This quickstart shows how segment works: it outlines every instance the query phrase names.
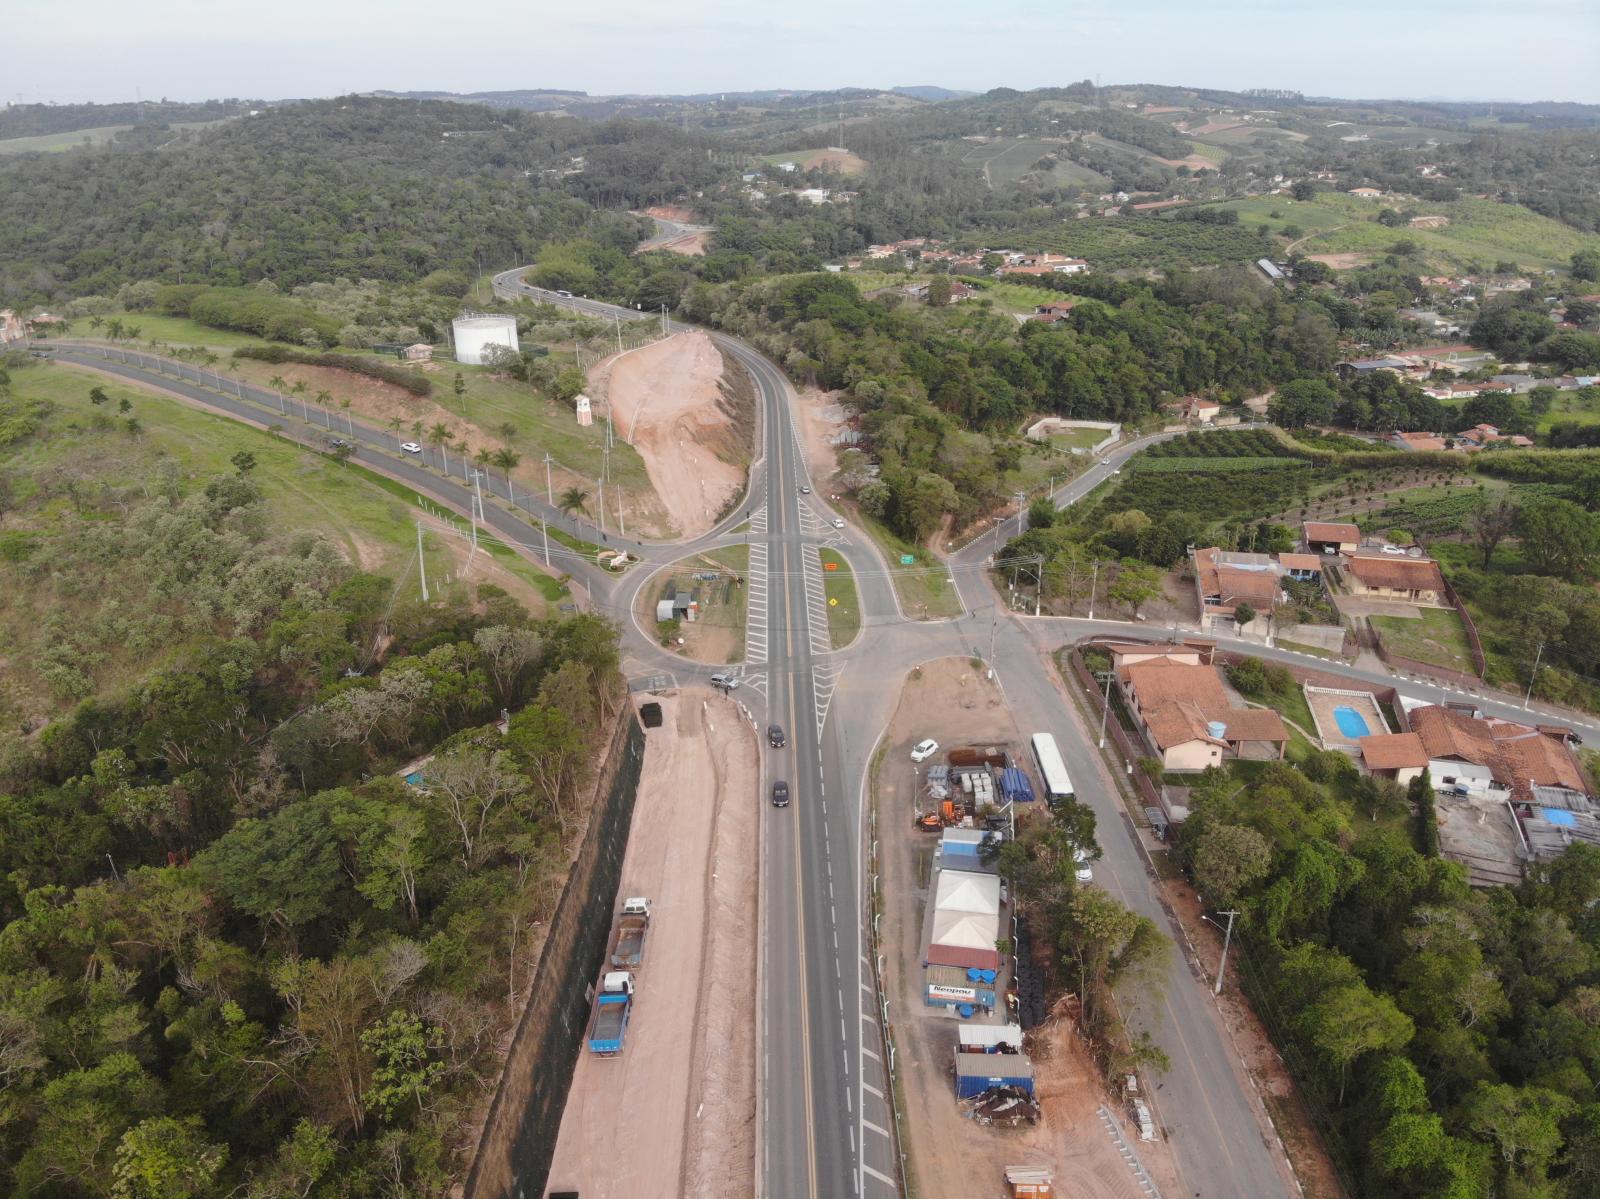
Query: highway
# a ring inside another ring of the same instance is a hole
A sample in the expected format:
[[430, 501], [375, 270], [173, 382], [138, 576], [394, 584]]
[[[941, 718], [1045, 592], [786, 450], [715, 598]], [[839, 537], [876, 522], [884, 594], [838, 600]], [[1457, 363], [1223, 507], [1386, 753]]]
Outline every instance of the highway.
[[[758, 1194], [775, 1198], [897, 1195], [898, 1165], [878, 1014], [863, 948], [863, 807], [871, 759], [907, 671], [919, 662], [953, 654], [990, 660], [1022, 730], [1054, 732], [1081, 797], [1095, 809], [1104, 857], [1095, 867], [1097, 883], [1174, 934], [1092, 735], [1067, 701], [1048, 654], [1063, 643], [1096, 633], [1147, 638], [1164, 632], [1121, 621], [1022, 617], [1008, 611], [987, 579], [986, 560], [1017, 531], [1014, 519], [961, 548], [949, 560], [966, 612], [954, 621], [912, 622], [899, 610], [888, 565], [870, 541], [829, 527], [832, 510], [812, 493], [793, 423], [793, 390], [777, 367], [740, 341], [711, 335], [750, 371], [759, 397], [760, 453], [751, 467], [748, 500], [716, 529], [692, 542], [668, 546], [624, 540], [555, 511], [544, 494], [508, 493], [502, 480], [485, 476], [477, 484], [515, 507], [485, 502], [482, 521], [504, 540], [542, 557], [541, 519], [585, 541], [601, 541], [658, 564], [725, 543], [751, 545], [748, 651], [736, 693], [758, 723], [779, 722], [788, 732], [788, 747], [769, 753], [765, 781], [786, 777], [795, 800], [788, 809], [772, 809], [760, 795], [765, 830], [762, 875]], [[1229, 1045], [1205, 983], [1177, 952], [1160, 999], [1140, 1012], [1173, 1062], [1152, 1098], [1188, 1193], [1210, 1199], [1283, 1195], [1292, 1189], [1282, 1157], [1262, 1134], [1262, 1108]], [[283, 397], [206, 370], [126, 350], [45, 343], [54, 356], [178, 393], [212, 411], [258, 424], [298, 424]], [[652, 570], [638, 566], [618, 577], [552, 542], [552, 558], [584, 587], [589, 605], [616, 620], [623, 634], [624, 667], [640, 686], [703, 681], [715, 670], [667, 654], [633, 621], [633, 603]], [[341, 436], [357, 445], [356, 460], [461, 513], [472, 499], [458, 458], [398, 453], [394, 434], [312, 410], [301, 440]], [[830, 652], [816, 548], [824, 543], [841, 551], [856, 574], [864, 631], [851, 647]], [[1238, 647], [1270, 659], [1300, 662], [1435, 701], [1465, 693], [1239, 641]], [[525, 285], [519, 269], [495, 276], [499, 294], [529, 296], [610, 319], [652, 317], [583, 298], [560, 297]], [[1079, 498], [1161, 434], [1125, 445], [1054, 494], [1061, 505]], [[1506, 697], [1471, 696], [1493, 715], [1526, 715]], [[1595, 734], [1594, 723], [1547, 711], [1544, 715]]]

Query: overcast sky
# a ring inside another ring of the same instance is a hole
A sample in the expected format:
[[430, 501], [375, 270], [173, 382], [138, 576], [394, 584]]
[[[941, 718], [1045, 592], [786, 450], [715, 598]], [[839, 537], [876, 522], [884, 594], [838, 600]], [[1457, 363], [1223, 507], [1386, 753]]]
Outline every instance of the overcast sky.
[[61, 10], [36, 0], [0, 0], [0, 98], [25, 102], [230, 97], [278, 99], [381, 89], [471, 91], [556, 86], [603, 94], [933, 84], [970, 89], [1059, 85], [1083, 78], [1235, 88], [1281, 87], [1334, 96], [1600, 101], [1600, 0], [915, 0], [476, 0], [468, 3], [404, 0], [78, 0]]

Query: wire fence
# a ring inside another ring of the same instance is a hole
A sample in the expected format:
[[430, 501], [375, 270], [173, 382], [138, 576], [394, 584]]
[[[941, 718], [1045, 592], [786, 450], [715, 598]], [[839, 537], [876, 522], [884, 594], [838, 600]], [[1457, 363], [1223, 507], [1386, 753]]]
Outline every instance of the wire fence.
[[[869, 885], [867, 900], [866, 922], [875, 1000], [877, 1004], [886, 1078], [886, 1096], [893, 1116], [894, 1128], [893, 1148], [899, 1166], [897, 1188], [900, 1195], [909, 1199], [911, 1192], [905, 1145], [904, 1113], [900, 1097], [900, 1085], [893, 1025], [890, 1018], [890, 1006], [885, 978], [885, 962], [879, 928], [883, 904], [880, 883], [877, 807], [874, 801], [868, 805], [868, 844], [867, 865]], [[873, 762], [872, 773], [874, 779], [877, 762]], [[876, 788], [870, 780], [869, 787]]]

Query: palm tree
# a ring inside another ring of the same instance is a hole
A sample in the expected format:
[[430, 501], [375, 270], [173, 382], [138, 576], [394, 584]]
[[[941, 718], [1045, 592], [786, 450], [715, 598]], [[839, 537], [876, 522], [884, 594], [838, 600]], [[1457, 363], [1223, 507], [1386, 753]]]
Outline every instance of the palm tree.
[[493, 457], [493, 453], [486, 448], [481, 447], [473, 454], [474, 462], [481, 468], [485, 468], [489, 466]]
[[568, 488], [561, 494], [559, 506], [560, 511], [569, 515], [575, 512], [586, 512], [586, 502], [589, 494], [581, 487], [574, 486]]
[[504, 447], [494, 452], [492, 459], [493, 465], [501, 469], [506, 483], [509, 498], [514, 508], [516, 504], [514, 490], [509, 477], [509, 471], [517, 466], [520, 461], [520, 455], [508, 448]]
[[274, 375], [268, 381], [269, 385], [278, 395], [280, 402], [280, 413], [282, 414], [286, 412], [283, 392], [287, 386], [286, 380], [280, 375]]
[[307, 407], [304, 399], [304, 395], [308, 389], [307, 383], [303, 380], [297, 380], [291, 387], [291, 393], [301, 397], [303, 419], [309, 421], [309, 416]]
[[331, 416], [327, 411], [328, 406], [332, 403], [332, 393], [325, 389], [320, 389], [314, 395], [314, 400], [325, 412], [325, 427], [331, 428]]
[[509, 471], [520, 464], [520, 455], [508, 448], [503, 448], [494, 452], [492, 462], [495, 467], [501, 469], [509, 486]]
[[508, 446], [518, 430], [516, 425], [510, 422], [504, 422], [496, 426], [495, 432], [499, 435], [503, 443]]
[[398, 416], [392, 416], [388, 422], [388, 427], [391, 433], [395, 435], [397, 440], [397, 445], [399, 442], [399, 432], [403, 423], [402, 418]]
[[103, 327], [106, 321], [101, 317], [96, 315], [91, 318], [90, 323], [92, 329], [97, 331]]
[[108, 339], [115, 343], [122, 339], [124, 331], [124, 323], [118, 318], [113, 318], [106, 323], [106, 331]]
[[424, 423], [420, 420], [416, 420], [412, 422], [411, 429], [415, 438], [421, 440], [424, 436]]
[[444, 463], [445, 473], [449, 474], [448, 461], [448, 450], [450, 446], [453, 430], [448, 426], [440, 422], [434, 424], [427, 432], [427, 439], [429, 443], [440, 448]]
[[136, 341], [142, 335], [142, 327], [135, 325], [128, 325], [125, 331], [126, 337], [131, 341]]

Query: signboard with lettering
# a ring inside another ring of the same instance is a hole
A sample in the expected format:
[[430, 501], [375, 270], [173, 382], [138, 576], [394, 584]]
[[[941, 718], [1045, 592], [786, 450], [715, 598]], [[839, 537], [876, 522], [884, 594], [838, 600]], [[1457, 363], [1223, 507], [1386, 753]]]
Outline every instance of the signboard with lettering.
[[928, 988], [928, 996], [932, 999], [945, 1000], [961, 1002], [974, 1002], [977, 998], [976, 989], [963, 987], [954, 987], [936, 984], [930, 984]]

